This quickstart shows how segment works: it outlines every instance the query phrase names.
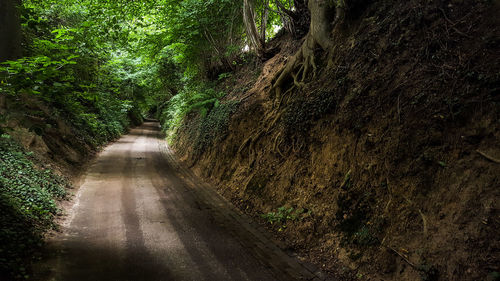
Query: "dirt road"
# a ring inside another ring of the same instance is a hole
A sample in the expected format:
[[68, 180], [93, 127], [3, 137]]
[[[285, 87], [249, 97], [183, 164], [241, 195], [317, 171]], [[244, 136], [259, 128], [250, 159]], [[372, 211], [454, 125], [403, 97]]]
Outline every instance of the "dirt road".
[[249, 218], [239, 213], [210, 187], [202, 183], [188, 170], [179, 165], [173, 154], [159, 136], [158, 123], [148, 122], [106, 148], [90, 167], [76, 196], [75, 202], [63, 227], [63, 232], [50, 241], [47, 251], [51, 256], [39, 265], [38, 278], [48, 280], [259, 280], [313, 280], [316, 276], [294, 259], [282, 252], [262, 232], [249, 224]]

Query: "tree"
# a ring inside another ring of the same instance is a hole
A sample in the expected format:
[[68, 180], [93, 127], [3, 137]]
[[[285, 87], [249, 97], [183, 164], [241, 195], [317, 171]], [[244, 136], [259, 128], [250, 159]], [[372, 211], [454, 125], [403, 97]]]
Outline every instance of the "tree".
[[267, 32], [274, 29], [273, 24], [279, 25], [296, 38], [300, 38], [306, 34], [308, 30], [309, 18], [309, 12], [307, 6], [307, 0], [263, 0], [259, 1], [253, 0], [243, 0], [243, 20], [249, 46], [255, 51], [260, 58], [264, 59], [268, 58], [268, 55], [272, 54], [274, 50], [269, 50], [266, 45]]
[[210, 78], [217, 78], [218, 74], [232, 70], [233, 63], [241, 49], [241, 42], [243, 31], [243, 26], [241, 14], [242, 0], [211, 0], [207, 1], [191, 0], [178, 1], [168, 0], [168, 8], [161, 12], [165, 22], [166, 30], [163, 42], [167, 45], [177, 46], [176, 48], [182, 58], [182, 63], [190, 70], [187, 72], [195, 72], [200, 75], [204, 75]]
[[21, 30], [18, 7], [20, 3], [18, 0], [1, 0], [0, 3], [0, 62], [8, 60], [15, 59], [21, 56]]
[[290, 59], [282, 70], [278, 72], [274, 80], [273, 88], [275, 89], [277, 99], [280, 99], [285, 85], [289, 78], [293, 78], [293, 86], [287, 90], [290, 91], [295, 87], [301, 87], [304, 81], [311, 71], [315, 76], [317, 68], [315, 61], [315, 55], [314, 50], [319, 47], [326, 52], [332, 45], [330, 34], [334, 26], [343, 20], [345, 14], [346, 4], [346, 0], [336, 0], [335, 2], [326, 0], [308, 0], [308, 7], [311, 16], [310, 23], [310, 27], [303, 44], [297, 53]]
[[[302, 87], [305, 80], [311, 72], [314, 77], [316, 75], [317, 67], [315, 60], [315, 50], [319, 48], [324, 51], [328, 52], [333, 45], [333, 41], [331, 37], [332, 30], [343, 21], [346, 10], [346, 0], [308, 0], [307, 3], [310, 14], [310, 23], [308, 32], [301, 47], [294, 56], [292, 56], [281, 70], [276, 75], [273, 79], [273, 83], [272, 88], [275, 94], [275, 99], [279, 107], [283, 97], [294, 89]], [[272, 130], [284, 111], [274, 110], [265, 116], [265, 126], [260, 127], [253, 132], [240, 146], [238, 152], [241, 153], [247, 146], [249, 150], [249, 157], [250, 165], [252, 165], [256, 155], [255, 144], [261, 137], [267, 134]], [[281, 134], [275, 135], [274, 146], [280, 154], [278, 140]], [[294, 81], [286, 90], [284, 94], [283, 91], [288, 85], [290, 81]]]
[[274, 3], [277, 9], [276, 11], [279, 15], [281, 19], [283, 27], [291, 34], [298, 39], [303, 37], [308, 31], [310, 15], [307, 5], [308, 0], [300, 0], [286, 1], [285, 4], [281, 2], [284, 0], [274, 0]]
[[243, 0], [243, 19], [245, 26], [248, 41], [250, 45], [257, 53], [258, 57], [263, 57], [266, 52], [266, 34], [267, 22], [269, 14], [269, 0], [265, 0], [262, 11], [261, 15], [260, 26], [260, 31], [257, 27], [256, 21], [256, 17], [255, 0]]

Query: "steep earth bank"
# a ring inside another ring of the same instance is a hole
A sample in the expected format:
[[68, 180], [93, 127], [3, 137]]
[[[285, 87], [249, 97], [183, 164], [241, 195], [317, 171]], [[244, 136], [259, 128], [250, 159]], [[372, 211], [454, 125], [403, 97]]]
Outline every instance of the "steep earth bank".
[[[271, 85], [275, 77], [302, 43], [281, 38], [281, 52], [263, 64], [261, 69], [244, 68], [221, 84], [221, 88], [231, 90], [222, 105], [238, 105], [230, 110], [223, 106], [214, 109], [206, 116], [191, 114], [186, 118], [175, 142], [176, 151], [203, 176], [217, 185], [220, 192], [248, 213], [266, 222], [289, 247], [298, 251], [306, 258], [338, 275], [354, 271], [359, 279], [387, 280], [499, 280], [499, 248], [500, 139], [499, 122], [499, 48], [498, 1], [371, 1], [332, 31], [333, 46], [327, 51], [316, 50], [315, 59], [318, 70], [314, 77], [312, 71], [303, 84], [287, 81], [283, 96], [277, 97]], [[261, 71], [256, 81], [252, 71]]]
[[17, 96], [12, 96], [0, 94], [0, 133], [7, 133], [11, 136], [26, 149], [34, 152], [46, 162], [54, 164], [65, 172], [70, 173], [74, 167], [85, 163], [98, 147], [120, 136], [131, 125], [138, 125], [142, 123], [142, 118], [139, 113], [134, 110], [117, 122], [111, 122], [107, 120], [98, 120], [99, 127], [94, 130], [89, 123], [77, 119], [66, 111], [58, 109], [58, 105], [48, 104], [33, 96], [21, 94]]

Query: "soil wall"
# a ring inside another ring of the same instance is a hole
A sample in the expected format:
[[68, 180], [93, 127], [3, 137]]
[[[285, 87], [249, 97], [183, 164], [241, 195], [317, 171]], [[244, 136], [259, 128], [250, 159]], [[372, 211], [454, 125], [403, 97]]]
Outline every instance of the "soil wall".
[[[356, 276], [373, 280], [498, 280], [499, 273], [500, 185], [499, 77], [499, 1], [458, 1], [373, 1], [333, 32], [335, 43], [331, 50], [317, 52], [316, 61], [319, 70], [315, 77], [308, 77], [306, 85], [291, 90], [278, 102], [271, 87], [272, 80], [301, 43], [282, 40], [281, 51], [263, 65], [260, 76], [248, 89], [233, 90], [227, 99], [241, 101], [230, 120], [226, 134], [201, 153], [195, 153], [194, 147], [199, 117], [193, 114], [187, 118], [175, 144], [177, 152], [204, 177], [216, 185], [221, 193], [245, 211], [269, 225], [286, 244], [307, 259], [346, 279]], [[250, 78], [244, 73], [236, 73], [233, 89], [247, 84]], [[272, 220], [281, 213], [285, 213], [285, 219]]]

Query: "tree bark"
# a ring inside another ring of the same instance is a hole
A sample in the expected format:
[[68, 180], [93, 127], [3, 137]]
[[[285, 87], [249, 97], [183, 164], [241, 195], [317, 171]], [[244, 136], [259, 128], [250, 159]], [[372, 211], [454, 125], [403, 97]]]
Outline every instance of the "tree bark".
[[328, 16], [331, 12], [332, 8], [331, 1], [325, 0], [310, 0], [308, 5], [311, 15], [310, 27], [308, 36], [312, 37], [317, 44], [325, 51], [330, 45], [330, 41], [329, 34], [331, 30], [331, 20]]
[[343, 12], [345, 5], [344, 0], [331, 1], [325, 0], [308, 0], [308, 7], [311, 16], [310, 21], [310, 27], [303, 44], [297, 53], [292, 57], [288, 61], [281, 71], [277, 73], [273, 87], [275, 91], [277, 100], [281, 99], [282, 93], [286, 85], [287, 81], [292, 80], [294, 84], [286, 91], [290, 91], [294, 87], [301, 87], [308, 75], [312, 72], [313, 76], [316, 74], [315, 51], [318, 47], [324, 51], [328, 51], [332, 45], [332, 40], [330, 36], [333, 26], [343, 19]]
[[[244, 150], [248, 148], [249, 162], [249, 166], [253, 165], [256, 153], [255, 144], [261, 137], [267, 135], [277, 127], [275, 125], [285, 111], [280, 107], [284, 102], [286, 95], [295, 88], [303, 86], [307, 77], [309, 80], [312, 72], [312, 77], [315, 77], [317, 67], [315, 61], [316, 50], [322, 50], [329, 53], [334, 46], [331, 34], [335, 27], [343, 21], [346, 8], [345, 2], [353, 0], [294, 0], [294, 4], [307, 2], [307, 6], [311, 16], [309, 30], [300, 49], [291, 57], [279, 72], [278, 71], [273, 79], [272, 91], [274, 100], [273, 106], [278, 106], [268, 114], [264, 116], [263, 125], [256, 129], [239, 147], [238, 152], [241, 156]], [[283, 157], [279, 149], [280, 143], [281, 131], [274, 136], [274, 143], [273, 148]]]
[[22, 53], [21, 44], [21, 28], [18, 7], [20, 5], [20, 1], [16, 0], [0, 0], [0, 62], [16, 59], [20, 57]]
[[262, 14], [260, 32], [256, 23], [255, 0], [243, 0], [243, 18], [247, 36], [249, 43], [250, 47], [254, 49], [259, 57], [264, 57], [265, 53], [266, 55], [265, 37], [268, 15], [268, 10], [267, 8], [269, 1], [265, 1], [266, 6]]
[[266, 30], [269, 13], [269, 8], [268, 10], [269, 4], [269, 0], [265, 0], [264, 5], [264, 9], [261, 16], [261, 24], [260, 37], [261, 41], [265, 44], [266, 36]]

